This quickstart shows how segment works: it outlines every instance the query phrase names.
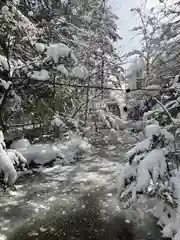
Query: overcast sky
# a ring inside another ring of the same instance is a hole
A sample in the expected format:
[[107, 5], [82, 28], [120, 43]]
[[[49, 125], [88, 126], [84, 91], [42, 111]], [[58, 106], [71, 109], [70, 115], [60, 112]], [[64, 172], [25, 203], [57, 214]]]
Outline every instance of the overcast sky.
[[[141, 5], [144, 0], [109, 0], [109, 2], [112, 7], [114, 12], [118, 15], [119, 19], [118, 23], [119, 33], [120, 35], [123, 39], [121, 45], [122, 45], [122, 49], [124, 52], [128, 52], [136, 48], [140, 47], [140, 43], [139, 39], [131, 40], [132, 36], [133, 38], [132, 32], [129, 32], [129, 30], [135, 26], [136, 26], [137, 21], [137, 17], [135, 17], [133, 13], [130, 10], [130, 9]], [[148, 0], [147, 2], [149, 8], [156, 5], [159, 1], [157, 0]]]

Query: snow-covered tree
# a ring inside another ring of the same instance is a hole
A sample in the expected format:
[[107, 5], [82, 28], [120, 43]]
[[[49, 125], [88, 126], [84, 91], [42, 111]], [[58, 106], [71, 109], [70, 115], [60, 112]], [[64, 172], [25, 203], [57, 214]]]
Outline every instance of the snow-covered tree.
[[[134, 204], [138, 205], [143, 203], [146, 206], [150, 198], [157, 198], [152, 212], [155, 217], [159, 219], [159, 223], [163, 229], [162, 233], [166, 237], [178, 239], [179, 233], [179, 206], [180, 202], [179, 195], [179, 170], [177, 170], [178, 162], [174, 162], [176, 152], [175, 139], [173, 135], [164, 128], [156, 124], [146, 125], [145, 132], [146, 139], [138, 143], [131, 149], [127, 153], [128, 162], [122, 170], [118, 179], [118, 196], [121, 201], [124, 202], [124, 207], [126, 208]], [[178, 213], [172, 215], [173, 211]], [[149, 211], [147, 206], [145, 210]]]

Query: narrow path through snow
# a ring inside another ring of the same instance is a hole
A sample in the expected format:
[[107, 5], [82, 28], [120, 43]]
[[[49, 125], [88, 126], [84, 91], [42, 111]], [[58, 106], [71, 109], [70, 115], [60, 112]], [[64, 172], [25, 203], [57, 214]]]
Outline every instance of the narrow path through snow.
[[[57, 165], [51, 168], [41, 169], [42, 170], [31, 175], [22, 177], [17, 183], [17, 192], [9, 192], [5, 195], [1, 196], [0, 201], [0, 239], [4, 239], [8, 232], [21, 224], [26, 220], [30, 219], [33, 215], [33, 219], [37, 215], [42, 214], [51, 208], [53, 204], [65, 204], [71, 201], [75, 201], [78, 196], [83, 194], [86, 191], [95, 188], [100, 190], [103, 186], [107, 189], [106, 193], [107, 197], [107, 201], [114, 201], [115, 197], [113, 198], [115, 188], [114, 187], [116, 179], [120, 171], [121, 165], [124, 161], [124, 153], [117, 147], [107, 147], [106, 149], [100, 146], [100, 148], [96, 148], [92, 155], [87, 157], [85, 160], [74, 164], [75, 165], [63, 166]], [[153, 237], [147, 240], [154, 240], [157, 238]], [[159, 231], [157, 227], [156, 231]]]

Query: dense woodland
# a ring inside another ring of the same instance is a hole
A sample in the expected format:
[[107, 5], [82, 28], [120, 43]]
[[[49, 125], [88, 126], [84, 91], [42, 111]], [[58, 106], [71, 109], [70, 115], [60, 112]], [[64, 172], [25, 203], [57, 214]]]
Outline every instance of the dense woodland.
[[[24, 124], [39, 123], [46, 126], [51, 122], [54, 116], [58, 116], [75, 119], [78, 115], [84, 122], [87, 121], [87, 113], [89, 110], [91, 99], [103, 94], [101, 90], [107, 82], [112, 71], [120, 72], [120, 58], [117, 51], [112, 44], [120, 38], [116, 32], [117, 28], [115, 21], [117, 17], [113, 14], [108, 4], [104, 1], [42, 1], [21, 1], [18, 3], [10, 1], [2, 4], [1, 19], [1, 24], [3, 27], [1, 33], [1, 77], [2, 81], [1, 114], [1, 125], [4, 131], [18, 123]], [[92, 89], [87, 87], [90, 85], [96, 86]]]

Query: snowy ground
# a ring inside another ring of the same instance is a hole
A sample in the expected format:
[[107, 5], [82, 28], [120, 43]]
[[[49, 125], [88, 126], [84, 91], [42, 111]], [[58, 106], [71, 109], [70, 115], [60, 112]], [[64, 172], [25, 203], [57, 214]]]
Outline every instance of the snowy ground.
[[[100, 148], [96, 148], [96, 151], [85, 160], [68, 166], [63, 166], [57, 165], [51, 168], [44, 169], [40, 172], [27, 176], [25, 176], [18, 180], [16, 186], [18, 190], [15, 192], [10, 192], [0, 198], [0, 239], [4, 239], [8, 232], [21, 224], [26, 220], [42, 213], [50, 209], [55, 204], [65, 204], [76, 199], [80, 195], [82, 195], [84, 191], [94, 188], [101, 189], [101, 187], [105, 187], [108, 201], [116, 205], [115, 196], [116, 191], [114, 187], [115, 185], [116, 177], [119, 173], [121, 165], [124, 160], [123, 153], [119, 149], [112, 146], [102, 150], [102, 145]], [[152, 229], [149, 234], [145, 233], [146, 239], [150, 240], [160, 239], [159, 229], [155, 225], [153, 221], [152, 225]], [[154, 227], [155, 231], [158, 235], [154, 235]]]

